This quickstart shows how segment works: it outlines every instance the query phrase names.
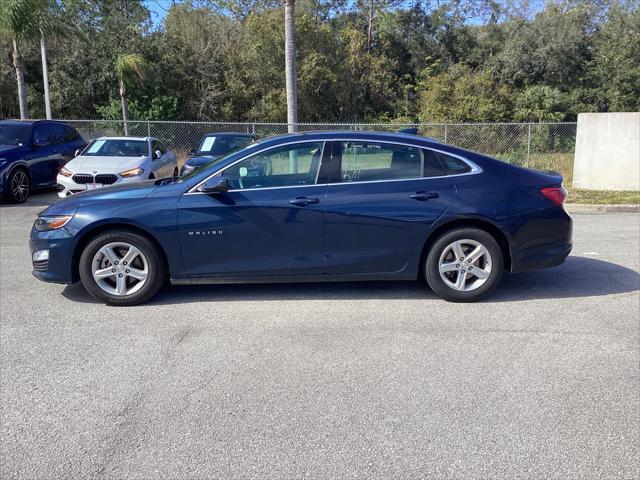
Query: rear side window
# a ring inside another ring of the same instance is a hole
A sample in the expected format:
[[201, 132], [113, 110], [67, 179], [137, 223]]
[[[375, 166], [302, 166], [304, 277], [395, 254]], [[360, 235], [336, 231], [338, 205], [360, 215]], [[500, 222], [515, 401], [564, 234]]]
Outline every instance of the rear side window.
[[33, 138], [36, 145], [47, 145], [51, 143], [51, 135], [48, 124], [41, 123], [36, 125]]
[[340, 182], [371, 181], [418, 178], [422, 176], [423, 152], [420, 148], [399, 145], [369, 142], [353, 142], [341, 142], [342, 148]]
[[433, 152], [440, 160], [448, 175], [455, 175], [467, 173], [471, 171], [471, 167], [467, 163], [460, 159], [456, 157], [440, 152]]
[[70, 142], [74, 141], [78, 139], [79, 135], [76, 130], [71, 127], [67, 125], [64, 126], [65, 134], [65, 140], [66, 142]]
[[48, 126], [51, 137], [50, 136], [50, 144], [58, 144], [66, 142], [66, 137], [67, 133], [63, 124], [57, 123], [52, 123]]
[[424, 160], [424, 170], [423, 177], [437, 177], [444, 176], [445, 172], [441, 163], [434, 152], [429, 150], [423, 150]]

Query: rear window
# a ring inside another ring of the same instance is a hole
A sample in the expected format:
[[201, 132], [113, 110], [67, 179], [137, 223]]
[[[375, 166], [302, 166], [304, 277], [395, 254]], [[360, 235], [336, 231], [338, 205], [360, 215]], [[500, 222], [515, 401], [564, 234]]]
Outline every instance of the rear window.
[[471, 172], [471, 167], [467, 163], [460, 159], [456, 157], [440, 152], [433, 152], [437, 155], [446, 171], [450, 175], [456, 175]]

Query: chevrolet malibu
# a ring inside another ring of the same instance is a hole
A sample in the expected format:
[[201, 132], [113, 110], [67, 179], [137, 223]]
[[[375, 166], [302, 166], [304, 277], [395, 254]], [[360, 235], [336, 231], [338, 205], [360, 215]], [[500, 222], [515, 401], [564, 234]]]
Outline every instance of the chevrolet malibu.
[[77, 156], [62, 168], [57, 177], [58, 195], [63, 198], [78, 193], [118, 183], [132, 183], [144, 180], [178, 175], [177, 159], [175, 154], [167, 149], [158, 139], [150, 137], [102, 137], [93, 141]]
[[333, 132], [289, 135], [263, 140], [214, 160], [184, 177], [151, 180], [133, 185], [114, 186], [76, 195], [54, 204], [39, 214], [31, 231], [30, 244], [34, 276], [44, 281], [69, 284], [80, 280], [91, 295], [110, 305], [132, 305], [148, 301], [168, 277], [173, 284], [387, 280], [425, 281], [438, 296], [450, 301], [474, 301], [487, 296], [496, 288], [504, 271], [517, 272], [561, 264], [571, 250], [572, 221], [563, 208], [565, 193], [560, 176], [521, 168], [472, 152], [413, 135], [354, 132]]

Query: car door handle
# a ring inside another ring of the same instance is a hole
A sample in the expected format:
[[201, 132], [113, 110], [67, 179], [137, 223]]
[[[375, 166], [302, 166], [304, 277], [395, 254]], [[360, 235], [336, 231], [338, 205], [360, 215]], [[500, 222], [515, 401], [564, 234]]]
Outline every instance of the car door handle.
[[440, 194], [433, 192], [427, 192], [421, 191], [410, 195], [410, 198], [416, 200], [422, 201], [434, 198], [438, 198]]
[[303, 197], [297, 197], [297, 198], [290, 200], [289, 203], [293, 205], [304, 206], [306, 205], [319, 203], [319, 199], [317, 198]]

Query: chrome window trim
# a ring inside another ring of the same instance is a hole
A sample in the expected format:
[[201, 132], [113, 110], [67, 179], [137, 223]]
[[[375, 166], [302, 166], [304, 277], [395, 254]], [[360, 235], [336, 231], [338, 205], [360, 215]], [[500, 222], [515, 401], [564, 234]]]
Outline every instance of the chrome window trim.
[[[458, 154], [435, 148], [402, 142], [383, 140], [368, 140], [345, 137], [343, 138], [335, 138], [328, 140], [318, 140], [302, 139], [264, 148], [252, 153], [251, 155], [243, 157], [224, 167], [219, 169], [188, 190], [184, 195], [205, 194], [209, 193], [196, 191], [197, 189], [209, 180], [229, 168], [251, 156], [259, 154], [271, 149], [303, 143], [311, 143], [324, 142], [322, 160], [324, 155], [324, 150], [327, 142], [350, 142], [365, 141], [382, 143], [405, 146], [433, 151], [452, 156], [459, 159], [467, 164], [472, 171], [459, 174], [438, 176], [434, 177], [417, 177], [402, 179], [344, 182], [284, 186], [274, 187], [264, 187], [248, 189], [233, 189], [228, 192], [244, 192], [249, 191], [304, 187], [360, 184], [373, 183], [424, 180], [438, 178], [446, 178], [457, 177], [482, 173], [482, 168], [470, 160]], [[318, 174], [322, 165], [321, 163]]]

